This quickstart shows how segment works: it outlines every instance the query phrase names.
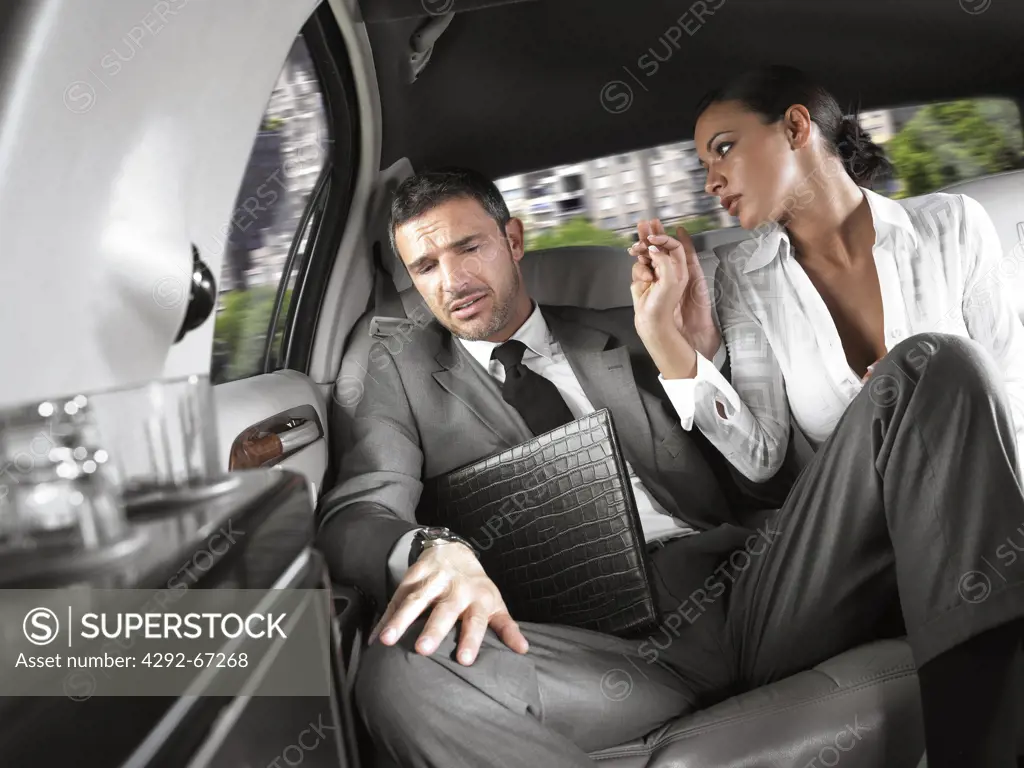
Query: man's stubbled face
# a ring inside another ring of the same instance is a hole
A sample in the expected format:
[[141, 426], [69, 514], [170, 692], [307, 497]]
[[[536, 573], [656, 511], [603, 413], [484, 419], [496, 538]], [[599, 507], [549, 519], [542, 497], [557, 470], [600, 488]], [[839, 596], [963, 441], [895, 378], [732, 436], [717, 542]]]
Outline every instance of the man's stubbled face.
[[531, 306], [523, 291], [519, 265], [522, 255], [522, 226], [515, 218], [510, 221], [504, 234], [498, 224], [477, 201], [471, 198], [458, 198], [446, 201], [398, 227], [395, 233], [396, 246], [419, 292], [438, 321], [458, 337], [468, 340], [505, 341], [526, 318], [520, 316], [524, 306]]

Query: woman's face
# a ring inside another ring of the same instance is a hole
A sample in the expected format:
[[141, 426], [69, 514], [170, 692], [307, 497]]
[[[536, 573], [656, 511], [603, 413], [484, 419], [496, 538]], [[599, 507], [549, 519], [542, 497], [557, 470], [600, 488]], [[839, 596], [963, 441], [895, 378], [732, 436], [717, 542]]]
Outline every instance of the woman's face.
[[805, 175], [799, 167], [806, 159], [795, 149], [806, 144], [796, 135], [786, 119], [766, 124], [757, 113], [747, 110], [739, 101], [726, 101], [713, 104], [700, 115], [695, 128], [695, 141], [699, 159], [707, 171], [706, 190], [708, 194], [718, 197], [730, 214], [736, 216], [744, 229], [752, 230], [763, 222], [778, 220], [785, 211], [786, 199]]

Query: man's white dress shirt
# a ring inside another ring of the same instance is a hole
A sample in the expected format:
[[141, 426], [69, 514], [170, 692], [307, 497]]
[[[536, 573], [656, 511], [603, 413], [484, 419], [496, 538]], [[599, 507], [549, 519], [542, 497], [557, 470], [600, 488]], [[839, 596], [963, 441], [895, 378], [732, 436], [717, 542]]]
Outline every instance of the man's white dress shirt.
[[[849, 404], [865, 385], [883, 390], [900, 384], [873, 377], [865, 384], [849, 366], [838, 333], [827, 306], [801, 266], [785, 229], [774, 224], [754, 239], [743, 243], [718, 267], [716, 291], [718, 317], [731, 362], [731, 385], [707, 359], [699, 355], [696, 378], [662, 382], [686, 429], [695, 424], [740, 472], [756, 482], [768, 479], [779, 469], [786, 454], [791, 416], [815, 449], [828, 437]], [[919, 198], [909, 207], [863, 188], [871, 213], [876, 235], [873, 251], [883, 302], [886, 351], [907, 337], [924, 332], [940, 332], [973, 338], [990, 352], [1003, 376], [1016, 429], [1018, 451], [1024, 451], [1024, 330], [1007, 290], [1014, 271], [1024, 267], [1021, 258], [1005, 260], [994, 225], [980, 203], [970, 197], [937, 193]], [[721, 403], [726, 417], [719, 415], [715, 402]]]
[[[552, 335], [539, 307], [535, 304], [533, 313], [511, 338], [520, 341], [527, 347], [522, 362], [533, 371], [554, 383], [573, 416], [578, 419], [596, 410], [581, 387], [559, 343]], [[649, 493], [627, 461], [631, 481], [645, 539], [649, 543], [692, 533], [693, 529], [665, 511]], [[500, 362], [491, 358], [492, 352], [499, 344], [485, 341], [458, 340], [474, 359], [501, 384], [505, 378], [504, 368]], [[403, 535], [396, 544], [389, 559], [389, 567], [396, 583], [401, 580], [408, 566], [408, 557], [415, 530]]]

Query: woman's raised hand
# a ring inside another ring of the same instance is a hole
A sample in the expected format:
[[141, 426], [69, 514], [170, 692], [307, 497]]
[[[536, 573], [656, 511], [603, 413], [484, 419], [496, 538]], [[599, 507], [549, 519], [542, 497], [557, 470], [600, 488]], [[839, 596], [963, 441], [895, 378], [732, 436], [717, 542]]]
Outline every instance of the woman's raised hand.
[[660, 221], [656, 220], [638, 222], [638, 241], [628, 250], [637, 260], [633, 267], [631, 288], [637, 329], [642, 338], [651, 338], [673, 328], [685, 338], [693, 348], [709, 359], [713, 358], [722, 340], [713, 319], [711, 308], [713, 300], [691, 239], [683, 227], [677, 227], [674, 238], [667, 235]]
[[638, 242], [631, 247], [630, 253], [638, 259], [633, 268], [631, 289], [638, 331], [651, 333], [674, 327], [682, 333], [681, 300], [688, 283], [688, 271], [685, 264], [685, 257], [680, 258], [680, 253], [659, 247], [651, 238], [657, 235], [665, 235], [660, 221], [641, 220], [638, 225]]

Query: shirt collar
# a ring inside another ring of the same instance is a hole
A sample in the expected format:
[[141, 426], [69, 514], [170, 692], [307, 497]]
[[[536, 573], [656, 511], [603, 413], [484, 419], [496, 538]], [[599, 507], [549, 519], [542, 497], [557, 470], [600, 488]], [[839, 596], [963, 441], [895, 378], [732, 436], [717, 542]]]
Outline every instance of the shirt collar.
[[745, 274], [761, 268], [772, 262], [780, 252], [788, 253], [791, 247], [789, 237], [784, 227], [775, 222], [758, 226], [753, 238], [741, 242], [737, 248], [739, 255], [748, 254], [743, 269]]
[[[520, 341], [531, 351], [537, 355], [550, 359], [553, 355], [552, 345], [553, 341], [550, 331], [539, 305], [535, 303], [533, 312], [513, 335], [511, 339]], [[492, 352], [500, 344], [483, 340], [475, 341], [459, 339], [459, 341], [470, 354], [485, 370], [489, 369]]]
[[876, 232], [876, 245], [887, 234], [894, 234], [898, 232], [905, 232], [914, 248], [918, 247], [918, 237], [917, 232], [905, 207], [898, 202], [866, 188], [862, 188], [871, 210]]
[[[875, 246], [887, 237], [901, 231], [906, 233], [915, 249], [918, 244], [917, 233], [906, 210], [901, 204], [862, 186], [861, 189], [868, 204], [876, 234]], [[755, 230], [753, 238], [742, 242], [738, 247], [740, 254], [750, 253], [743, 268], [745, 274], [761, 268], [769, 264], [779, 255], [788, 256], [793, 246], [784, 227], [775, 222], [762, 226]]]

